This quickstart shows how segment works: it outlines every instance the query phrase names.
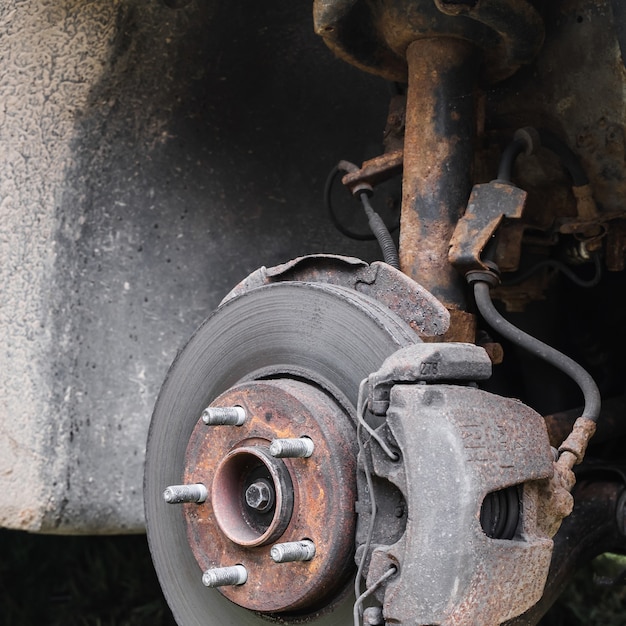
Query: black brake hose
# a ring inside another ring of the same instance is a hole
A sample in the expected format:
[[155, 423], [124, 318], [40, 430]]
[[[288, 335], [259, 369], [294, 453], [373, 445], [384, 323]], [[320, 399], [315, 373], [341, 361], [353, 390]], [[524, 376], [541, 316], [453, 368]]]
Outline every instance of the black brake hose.
[[514, 139], [505, 149], [502, 154], [499, 165], [497, 179], [498, 181], [511, 182], [514, 164], [518, 156], [527, 150], [527, 142], [521, 139]]
[[[331, 195], [333, 186], [338, 175], [342, 172], [358, 171], [358, 166], [347, 161], [342, 160], [335, 166], [331, 170], [325, 182], [323, 195], [326, 208], [333, 225], [345, 236], [354, 240], [363, 241], [372, 241], [378, 238], [372, 233], [359, 233], [351, 230], [341, 223], [338, 218], [333, 205]], [[400, 225], [399, 218], [391, 228], [385, 227], [391, 232], [397, 231]]]
[[595, 382], [589, 373], [580, 365], [573, 360], [557, 350], [519, 329], [503, 317], [497, 310], [493, 304], [490, 293], [490, 272], [470, 272], [467, 277], [468, 281], [473, 283], [474, 296], [477, 307], [484, 320], [495, 330], [510, 341], [551, 364], [570, 377], [579, 385], [584, 397], [584, 409], [581, 417], [597, 422], [601, 404], [600, 392]]
[[543, 129], [523, 128], [516, 132], [513, 140], [507, 146], [503, 152], [499, 163], [498, 180], [511, 182], [514, 164], [518, 156], [524, 152], [531, 154], [539, 146], [543, 147], [555, 154], [572, 179], [573, 186], [578, 187], [588, 185], [589, 180], [579, 158], [574, 151], [570, 149], [566, 142], [550, 131]]
[[358, 233], [349, 229], [340, 222], [335, 212], [331, 198], [331, 194], [334, 183], [338, 175], [345, 170], [338, 165], [333, 167], [326, 180], [324, 188], [324, 202], [332, 223], [339, 232], [348, 238], [359, 241], [372, 241], [376, 239], [375, 235], [371, 233]]
[[[581, 462], [590, 439], [595, 431], [601, 407], [601, 398], [599, 390], [591, 375], [579, 364], [557, 350], [526, 333], [509, 322], [497, 311], [491, 299], [490, 288], [499, 282], [497, 267], [492, 270], [469, 272], [466, 276], [467, 281], [472, 284], [477, 308], [485, 321], [495, 330], [512, 342], [549, 363], [570, 377], [580, 388], [584, 398], [584, 408], [582, 414], [576, 421], [571, 432], [559, 447], [557, 464], [560, 469], [562, 480], [570, 484], [569, 489], [573, 486], [573, 475], [569, 475], [574, 465]], [[546, 131], [539, 133], [531, 128], [517, 130], [513, 141], [504, 150], [499, 165], [498, 180], [511, 183], [514, 164], [521, 152], [533, 153], [537, 139], [558, 156], [570, 175], [575, 188], [588, 184], [588, 179], [575, 153], [562, 140]], [[586, 286], [593, 286], [600, 275], [598, 255], [593, 255], [596, 266], [596, 276]]]
[[380, 216], [374, 210], [365, 191], [362, 191], [359, 195], [368, 219], [368, 223], [375, 237], [378, 242], [382, 252], [384, 261], [391, 266], [400, 270], [399, 257], [398, 252], [389, 230]]
[[324, 187], [324, 199], [330, 218], [334, 225], [341, 233], [350, 238], [362, 241], [370, 241], [377, 240], [379, 244], [385, 262], [395, 268], [399, 270], [399, 259], [398, 252], [389, 229], [383, 220], [371, 205], [367, 192], [363, 190], [358, 194], [368, 220], [371, 233], [356, 233], [350, 230], [340, 223], [332, 207], [331, 195], [333, 184], [340, 172], [347, 172], [359, 170], [357, 166], [346, 161], [340, 161], [330, 172]]
[[593, 277], [586, 279], [581, 278], [576, 274], [563, 262], [553, 259], [547, 259], [540, 261], [521, 274], [512, 277], [502, 281], [502, 286], [512, 286], [520, 284], [524, 282], [538, 271], [544, 268], [552, 268], [559, 271], [577, 286], [585, 288], [590, 288], [598, 285], [602, 277], [602, 268], [599, 254], [595, 253], [591, 256], [594, 264], [594, 273]]

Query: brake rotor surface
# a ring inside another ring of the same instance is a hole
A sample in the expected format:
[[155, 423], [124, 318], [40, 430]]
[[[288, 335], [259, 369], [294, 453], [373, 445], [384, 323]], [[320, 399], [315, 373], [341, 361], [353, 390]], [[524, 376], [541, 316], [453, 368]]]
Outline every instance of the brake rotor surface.
[[[238, 393], [230, 389], [242, 383], [257, 392], [262, 383], [252, 382], [264, 378], [295, 378], [303, 385], [321, 390], [348, 413], [353, 413], [360, 381], [377, 368], [386, 357], [400, 348], [420, 341], [408, 325], [376, 301], [346, 288], [308, 283], [286, 282], [252, 290], [224, 304], [199, 328], [171, 367], [158, 399], [150, 427], [146, 457], [145, 498], [148, 538], [155, 567], [166, 598], [180, 626], [250, 626], [265, 623], [263, 616], [229, 601], [219, 590], [206, 588], [202, 583], [202, 568], [212, 563], [210, 556], [195, 543], [192, 523], [189, 534], [194, 544], [193, 550], [188, 535], [189, 516], [185, 512], [197, 504], [171, 505], [163, 500], [163, 491], [167, 486], [185, 481], [187, 451], [194, 448], [193, 437], [202, 411], [222, 394]], [[345, 593], [336, 592], [334, 597], [319, 595], [319, 588], [336, 583], [330, 571], [330, 580], [312, 581], [312, 597], [323, 600], [324, 609], [309, 603], [308, 611], [297, 618], [284, 613], [279, 616], [288, 623], [304, 618], [310, 623], [321, 626], [344, 625], [351, 619], [352, 599]], [[300, 479], [292, 466], [291, 473], [299, 484]], [[261, 553], [267, 547], [253, 547]], [[247, 603], [260, 611], [260, 605]], [[239, 448], [246, 448], [244, 438]], [[351, 498], [347, 507], [354, 507]]]

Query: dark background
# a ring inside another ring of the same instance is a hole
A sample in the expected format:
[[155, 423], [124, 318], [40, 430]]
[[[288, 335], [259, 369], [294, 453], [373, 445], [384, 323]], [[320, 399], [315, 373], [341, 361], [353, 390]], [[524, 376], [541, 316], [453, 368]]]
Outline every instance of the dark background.
[[[163, 597], [151, 563], [146, 537], [141, 535], [98, 537], [73, 537], [36, 535], [0, 529], [0, 625], [5, 626], [176, 626]], [[542, 626], [624, 626], [626, 622], [626, 593], [623, 586], [610, 586], [626, 567], [625, 557], [603, 556], [578, 574], [559, 602], [542, 622]]]

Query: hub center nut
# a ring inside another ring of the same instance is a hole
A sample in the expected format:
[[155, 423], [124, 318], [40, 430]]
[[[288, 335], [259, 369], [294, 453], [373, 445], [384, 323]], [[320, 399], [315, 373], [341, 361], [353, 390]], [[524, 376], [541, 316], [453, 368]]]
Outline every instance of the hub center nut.
[[273, 486], [267, 481], [262, 479], [251, 484], [245, 491], [245, 499], [248, 506], [253, 509], [259, 512], [266, 512], [273, 506], [275, 498]]

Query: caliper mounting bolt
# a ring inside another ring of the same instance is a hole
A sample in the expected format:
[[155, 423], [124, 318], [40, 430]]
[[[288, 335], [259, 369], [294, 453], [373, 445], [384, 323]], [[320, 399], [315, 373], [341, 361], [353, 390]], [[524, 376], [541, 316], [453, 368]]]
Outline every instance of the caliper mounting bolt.
[[235, 586], [244, 584], [247, 580], [248, 574], [246, 568], [241, 564], [229, 567], [217, 568], [206, 570], [203, 574], [202, 579], [202, 583], [207, 587], [213, 588], [225, 586]]
[[309, 561], [315, 556], [316, 550], [315, 544], [310, 540], [306, 539], [301, 541], [281, 543], [275, 544], [270, 551], [270, 555], [274, 562], [279, 563], [283, 563], [299, 561]]
[[308, 437], [275, 439], [271, 443], [269, 449], [269, 454], [276, 458], [307, 458], [311, 456], [314, 450], [314, 442]]
[[208, 495], [208, 491], [204, 484], [198, 483], [199, 484], [177, 485], [168, 486], [164, 491], [163, 496], [164, 500], [169, 504], [188, 503], [196, 503], [200, 504], [206, 500]]
[[242, 426], [246, 420], [246, 411], [240, 406], [236, 406], [232, 407], [208, 407], [202, 412], [201, 419], [206, 425], [213, 426], [221, 425], [232, 426]]

